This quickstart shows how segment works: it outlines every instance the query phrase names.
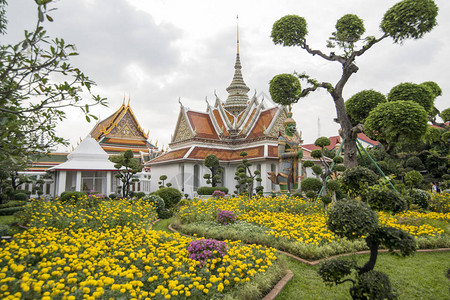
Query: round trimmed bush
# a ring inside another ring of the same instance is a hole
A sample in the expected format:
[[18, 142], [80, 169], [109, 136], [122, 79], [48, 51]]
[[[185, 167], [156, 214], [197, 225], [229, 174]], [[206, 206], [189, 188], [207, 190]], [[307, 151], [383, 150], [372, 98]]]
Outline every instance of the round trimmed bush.
[[23, 193], [19, 192], [21, 193], [18, 193], [14, 194], [14, 198], [16, 198], [13, 200], [26, 201], [28, 198], [27, 194]]
[[380, 271], [371, 270], [360, 275], [358, 277], [357, 283], [350, 289], [350, 293], [353, 299], [395, 299], [396, 295], [393, 290], [388, 276]]
[[369, 192], [366, 196], [365, 199], [370, 206], [372, 208], [379, 211], [386, 211], [396, 213], [403, 211], [407, 208], [407, 204], [405, 200], [400, 196], [400, 194], [390, 189], [383, 187], [380, 188], [376, 187]]
[[303, 166], [306, 168], [314, 166], [314, 162], [309, 160], [303, 162]]
[[336, 202], [332, 207], [329, 213], [327, 223], [328, 229], [341, 237], [347, 237], [350, 241], [370, 234], [376, 231], [378, 227], [378, 219], [377, 215], [366, 203], [352, 199], [344, 199]]
[[412, 189], [409, 194], [410, 195], [412, 204], [415, 204], [419, 206], [420, 208], [425, 210], [428, 209], [429, 203], [431, 198], [430, 194], [426, 191], [419, 189]]
[[134, 194], [134, 198], [135, 197], [138, 199], [140, 199], [146, 196], [147, 195], [143, 192], [138, 192]]
[[309, 178], [306, 178], [301, 181], [301, 185], [302, 191], [306, 191], [304, 192], [311, 191], [317, 193], [319, 192], [322, 186], [322, 181], [317, 178], [311, 177], [307, 177]]
[[148, 195], [142, 198], [142, 200], [147, 202], [150, 203], [154, 203], [156, 210], [158, 213], [165, 209], [165, 204], [164, 200], [160, 196], [153, 194], [152, 195]]
[[158, 196], [162, 198], [164, 200], [166, 208], [169, 209], [173, 207], [180, 201], [182, 197], [182, 193], [178, 190], [174, 188], [169, 187], [165, 187], [158, 190], [153, 193], [153, 194]]
[[87, 195], [83, 192], [64, 192], [60, 195], [59, 200], [63, 203], [72, 202], [74, 203], [79, 199]]
[[371, 186], [377, 183], [378, 177], [373, 171], [367, 168], [360, 166], [358, 166], [353, 168], [345, 170], [342, 175], [341, 179], [342, 187], [345, 192], [348, 192], [357, 196], [365, 193], [364, 186]]

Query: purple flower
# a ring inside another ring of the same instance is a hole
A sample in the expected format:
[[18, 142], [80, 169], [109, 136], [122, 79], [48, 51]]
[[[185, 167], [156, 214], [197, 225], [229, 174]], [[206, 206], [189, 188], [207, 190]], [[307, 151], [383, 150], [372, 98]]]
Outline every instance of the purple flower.
[[220, 210], [219, 210], [217, 214], [217, 218], [216, 219], [217, 223], [224, 225], [231, 224], [235, 223], [237, 221], [237, 217], [232, 211]]
[[212, 239], [198, 239], [200, 240], [195, 240], [190, 243], [188, 247], [189, 257], [194, 260], [200, 261], [203, 265], [207, 260], [215, 258], [223, 257], [227, 252], [227, 246], [225, 242]]

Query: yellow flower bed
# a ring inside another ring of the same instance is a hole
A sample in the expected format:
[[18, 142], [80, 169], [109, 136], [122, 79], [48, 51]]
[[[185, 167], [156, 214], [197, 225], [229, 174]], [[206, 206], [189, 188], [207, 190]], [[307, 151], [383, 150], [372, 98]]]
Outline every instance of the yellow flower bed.
[[197, 261], [190, 259], [187, 247], [192, 239], [180, 235], [125, 226], [99, 231], [84, 228], [76, 230], [70, 229], [65, 231], [52, 228], [34, 228], [16, 235], [11, 242], [3, 242], [0, 251], [0, 299], [106, 299], [110, 298], [137, 299], [146, 299], [150, 298], [165, 299], [181, 297], [198, 297], [208, 299], [212, 294], [230, 291], [237, 283], [250, 281], [252, 277], [259, 273], [264, 273], [276, 259], [275, 249], [254, 245], [243, 245], [238, 241], [233, 242], [227, 241], [228, 253], [222, 258], [213, 259], [203, 266]]
[[[218, 209], [225, 210], [231, 210], [236, 214], [239, 220], [270, 228], [266, 233], [277, 238], [285, 238], [291, 241], [308, 244], [321, 245], [326, 244], [340, 239], [335, 234], [328, 231], [326, 223], [326, 215], [318, 205], [314, 205], [301, 198], [289, 198], [286, 196], [272, 198], [256, 197], [249, 199], [242, 197], [236, 197], [224, 199], [212, 199], [194, 201], [191, 206], [183, 207], [180, 211], [180, 219], [191, 220], [190, 216], [195, 216], [196, 221], [201, 221], [214, 220], [215, 213]], [[423, 220], [432, 219], [450, 220], [450, 214], [436, 213], [435, 212], [425, 213], [413, 212], [411, 211], [393, 216], [389, 214], [380, 212], [379, 217], [380, 224], [397, 228], [404, 230], [416, 237], [421, 236], [433, 236], [445, 233], [443, 229], [434, 227], [428, 224], [410, 224], [410, 222], [404, 222], [404, 218], [419, 218]]]

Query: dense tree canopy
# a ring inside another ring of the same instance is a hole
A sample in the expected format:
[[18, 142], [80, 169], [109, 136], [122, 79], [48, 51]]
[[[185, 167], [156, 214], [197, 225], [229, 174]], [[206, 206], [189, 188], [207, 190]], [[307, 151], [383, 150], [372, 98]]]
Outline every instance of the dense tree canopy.
[[273, 101], [281, 105], [290, 106], [295, 103], [300, 99], [301, 91], [301, 85], [299, 79], [295, 76], [291, 74], [282, 74], [274, 76], [270, 82], [270, 86], [269, 90]]
[[392, 88], [388, 95], [388, 102], [401, 101], [413, 101], [417, 103], [423, 107], [427, 113], [431, 113], [434, 106], [434, 99], [433, 95], [427, 87], [418, 84], [410, 83], [402, 83]]
[[345, 103], [345, 108], [352, 121], [353, 124], [356, 125], [364, 122], [368, 115], [371, 110], [375, 108], [378, 104], [383, 103], [387, 101], [385, 96], [381, 93], [373, 90], [366, 90], [359, 92], [348, 99]]
[[[36, 1], [37, 5], [38, 18], [34, 30], [25, 30], [23, 40], [15, 44], [0, 44], [0, 114], [1, 118], [0, 141], [0, 160], [22, 155], [30, 152], [45, 152], [57, 144], [64, 143], [63, 139], [57, 136], [55, 129], [57, 123], [66, 117], [63, 109], [70, 106], [80, 108], [85, 114], [88, 121], [94, 116], [89, 113], [89, 106], [99, 104], [107, 105], [104, 99], [99, 96], [93, 96], [90, 102], [84, 101], [81, 96], [84, 92], [91, 93], [91, 88], [95, 83], [80, 70], [69, 63], [70, 57], [78, 54], [73, 44], [69, 44], [60, 38], [50, 39], [44, 28], [44, 21], [52, 22], [53, 18], [49, 15], [51, 0]], [[5, 35], [7, 21], [5, 17], [6, 1], [0, 0], [0, 33]]]
[[343, 69], [341, 75], [334, 84], [313, 79], [308, 75], [304, 73], [298, 77], [308, 83], [299, 96], [304, 97], [319, 88], [326, 89], [332, 98], [336, 109], [337, 121], [341, 126], [341, 134], [344, 140], [346, 167], [351, 168], [357, 165], [356, 135], [361, 131], [361, 126], [353, 124], [351, 119], [345, 108], [345, 101], [343, 95], [343, 90], [349, 79], [359, 69], [355, 62], [358, 57], [363, 55], [376, 44], [389, 37], [393, 38], [394, 42], [401, 43], [410, 38], [415, 39], [420, 38], [437, 24], [436, 19], [438, 9], [433, 0], [402, 0], [386, 12], [381, 23], [383, 34], [379, 37], [369, 36], [363, 37], [365, 30], [363, 21], [358, 16], [351, 14], [345, 15], [336, 22], [336, 30], [328, 42], [328, 46], [338, 46], [344, 53], [331, 52], [327, 54], [319, 50], [311, 49], [307, 42], [306, 37], [308, 33], [306, 19], [300, 16], [290, 15], [281, 18], [273, 24], [271, 36], [273, 42], [278, 45], [287, 46], [298, 46], [313, 56], [319, 57], [327, 61], [339, 63]]

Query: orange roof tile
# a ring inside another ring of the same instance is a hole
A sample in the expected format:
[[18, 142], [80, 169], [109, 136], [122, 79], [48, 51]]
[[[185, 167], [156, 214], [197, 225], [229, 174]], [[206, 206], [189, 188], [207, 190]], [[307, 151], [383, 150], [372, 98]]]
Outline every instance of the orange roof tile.
[[187, 113], [189, 121], [192, 127], [196, 132], [197, 133], [197, 137], [202, 138], [213, 139], [218, 140], [219, 138], [210, 118], [208, 114], [190, 111], [187, 112]]
[[246, 131], [253, 120], [255, 114], [257, 109], [255, 108], [254, 108], [251, 113], [251, 114], [246, 123], [242, 128], [241, 134], [242, 133], [246, 132]]
[[175, 151], [170, 151], [150, 161], [152, 163], [157, 163], [161, 162], [174, 160], [183, 158], [190, 148], [183, 148], [185, 149], [173, 150]]
[[247, 139], [251, 139], [259, 137], [264, 136], [264, 127], [267, 129], [275, 116], [278, 109], [279, 108], [275, 107], [274, 108], [264, 111], [260, 114], [259, 118], [256, 123], [251, 132], [248, 136]]

